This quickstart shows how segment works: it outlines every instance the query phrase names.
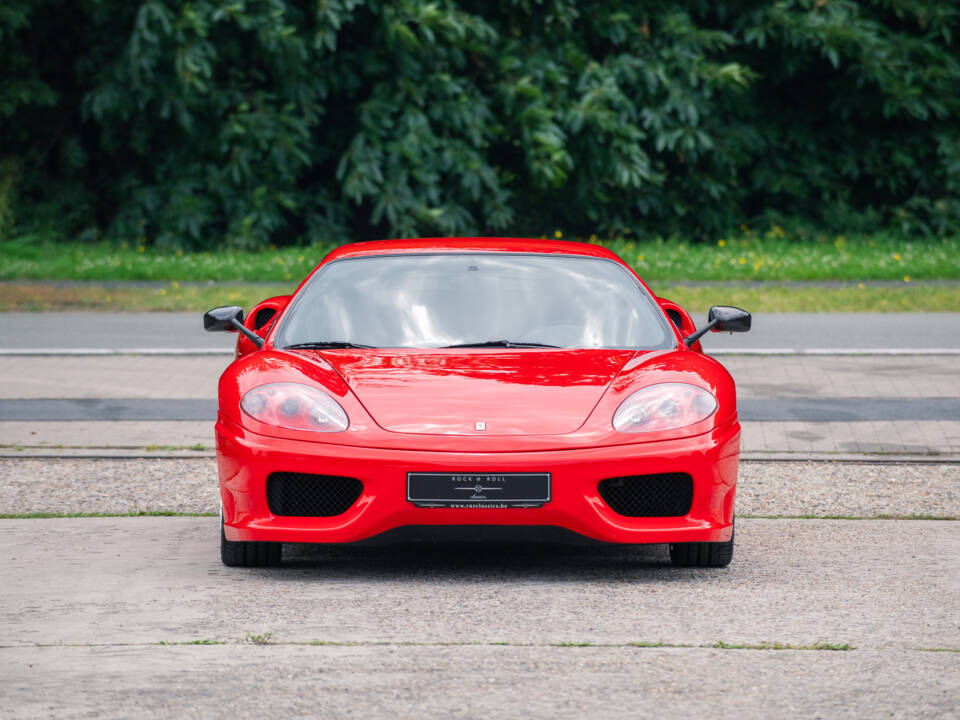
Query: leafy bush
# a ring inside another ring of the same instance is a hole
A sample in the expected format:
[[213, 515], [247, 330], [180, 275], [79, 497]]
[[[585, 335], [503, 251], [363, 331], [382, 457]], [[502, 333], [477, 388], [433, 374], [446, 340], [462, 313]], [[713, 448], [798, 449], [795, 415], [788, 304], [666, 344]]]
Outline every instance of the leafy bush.
[[868, 232], [891, 227], [912, 235], [960, 232], [960, 59], [954, 37], [960, 23], [958, 6], [933, 0], [621, 1], [527, 0], [151, 0], [135, 3], [112, 0], [0, 0], [0, 59], [6, 75], [0, 90], [0, 166], [18, 169], [0, 177], [0, 209], [16, 193], [19, 230], [47, 229], [74, 237], [140, 239], [159, 247], [253, 247], [373, 237], [473, 233], [539, 234], [560, 226], [572, 234], [715, 235], [744, 224], [789, 225], [799, 222], [842, 231]]

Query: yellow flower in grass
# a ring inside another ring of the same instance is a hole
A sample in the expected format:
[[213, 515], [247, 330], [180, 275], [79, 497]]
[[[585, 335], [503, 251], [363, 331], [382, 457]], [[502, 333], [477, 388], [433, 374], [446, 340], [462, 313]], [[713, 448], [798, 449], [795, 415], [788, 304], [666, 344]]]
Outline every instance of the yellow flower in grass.
[[721, 247], [725, 247], [726, 243], [724, 239], [722, 239], [718, 241], [718, 246]]
[[896, 261], [900, 261], [901, 259], [901, 255], [898, 253], [894, 253], [893, 257]]
[[912, 280], [911, 279], [909, 275], [905, 275], [902, 280], [906, 283], [908, 283]]

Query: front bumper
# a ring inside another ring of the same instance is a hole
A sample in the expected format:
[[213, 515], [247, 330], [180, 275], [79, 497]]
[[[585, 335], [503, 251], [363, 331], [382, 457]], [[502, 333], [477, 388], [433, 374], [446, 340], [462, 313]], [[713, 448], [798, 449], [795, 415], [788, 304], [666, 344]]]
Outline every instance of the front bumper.
[[[735, 420], [704, 434], [689, 438], [606, 447], [532, 452], [443, 452], [350, 447], [337, 444], [272, 438], [254, 434], [221, 416], [216, 425], [217, 452], [226, 539], [233, 541], [263, 541], [317, 543], [341, 543], [361, 541], [400, 527], [442, 525], [455, 526], [484, 525], [560, 527], [595, 540], [616, 543], [667, 543], [730, 540], [739, 456], [740, 426]], [[541, 508], [474, 509], [418, 508], [406, 500], [407, 471], [466, 472], [550, 472], [552, 500]], [[358, 478], [365, 486], [358, 501], [343, 514], [332, 517], [294, 517], [273, 515], [268, 508], [265, 489], [267, 476], [273, 472], [313, 473]], [[616, 513], [601, 499], [596, 483], [609, 477], [676, 472], [688, 473], [694, 480], [693, 502], [689, 514], [679, 517], [628, 517]]]

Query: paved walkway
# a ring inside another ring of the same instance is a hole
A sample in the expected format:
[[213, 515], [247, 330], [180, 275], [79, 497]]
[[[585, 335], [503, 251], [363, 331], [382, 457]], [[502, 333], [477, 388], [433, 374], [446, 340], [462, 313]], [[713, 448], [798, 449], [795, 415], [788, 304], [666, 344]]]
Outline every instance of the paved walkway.
[[725, 571], [667, 568], [664, 548], [616, 549], [538, 547], [294, 548], [287, 566], [270, 571], [222, 568], [216, 553], [217, 518], [109, 518], [68, 520], [0, 520], [0, 554], [6, 581], [0, 585], [0, 704], [4, 716], [262, 717], [307, 714], [328, 717], [624, 717], [715, 715], [746, 718], [923, 716], [949, 717], [957, 713], [960, 694], [960, 654], [957, 522], [942, 521], [742, 520], [738, 525], [736, 558]]

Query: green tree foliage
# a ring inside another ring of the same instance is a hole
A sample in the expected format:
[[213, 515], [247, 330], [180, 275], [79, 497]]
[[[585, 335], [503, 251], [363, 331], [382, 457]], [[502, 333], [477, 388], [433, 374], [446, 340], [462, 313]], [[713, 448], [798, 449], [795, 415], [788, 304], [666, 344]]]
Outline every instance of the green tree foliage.
[[14, 206], [19, 226], [54, 216], [59, 231], [79, 237], [143, 238], [157, 246], [248, 247], [337, 239], [463, 233], [539, 234], [557, 226], [578, 234], [723, 232], [744, 222], [798, 220], [849, 232], [894, 226], [908, 232], [939, 234], [960, 231], [960, 57], [954, 36], [960, 27], [958, 5], [937, 0], [670, 0], [392, 0], [145, 0], [0, 0], [0, 228]]

